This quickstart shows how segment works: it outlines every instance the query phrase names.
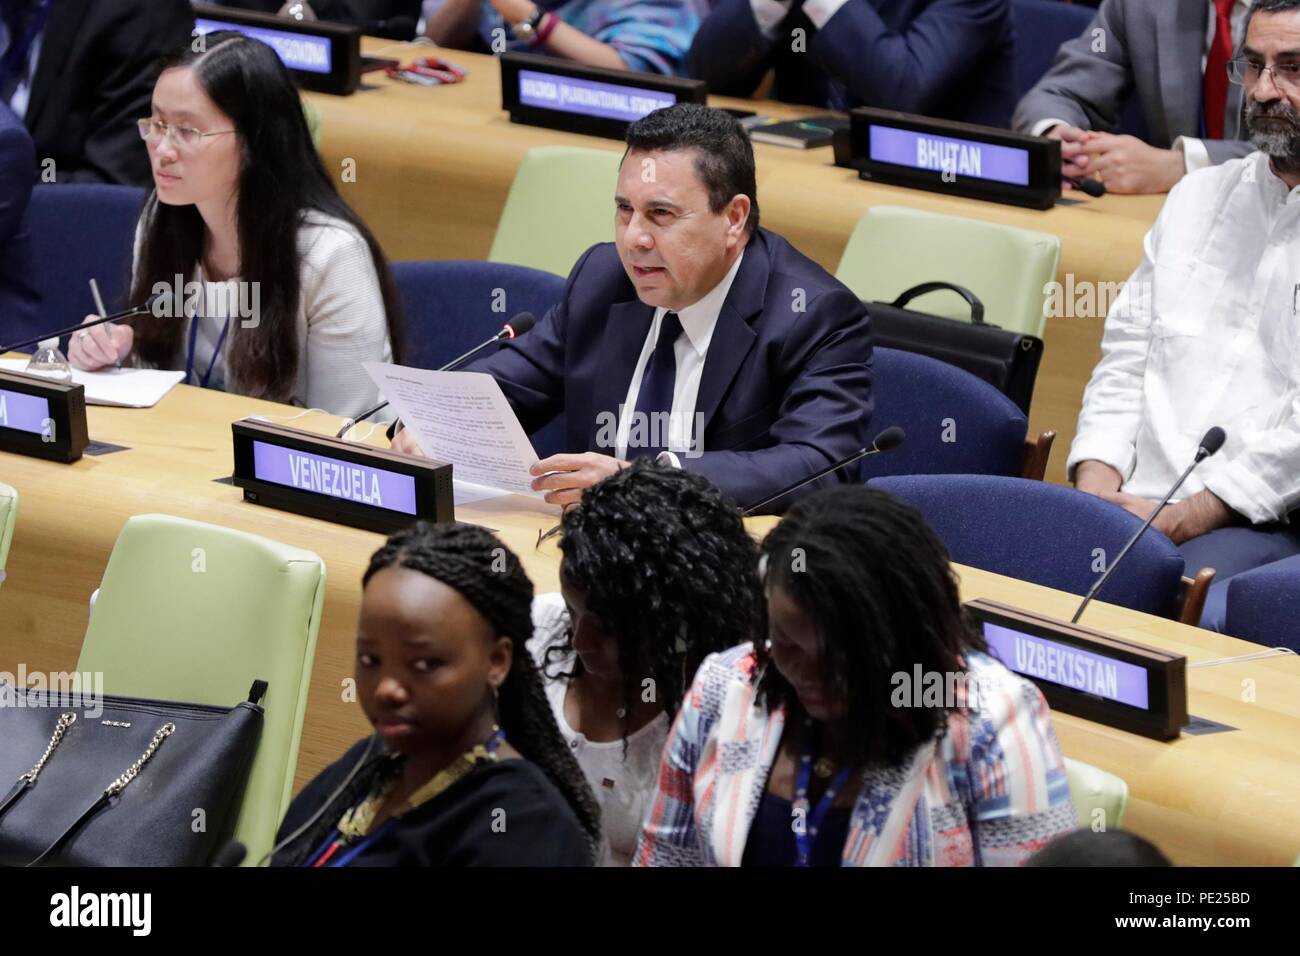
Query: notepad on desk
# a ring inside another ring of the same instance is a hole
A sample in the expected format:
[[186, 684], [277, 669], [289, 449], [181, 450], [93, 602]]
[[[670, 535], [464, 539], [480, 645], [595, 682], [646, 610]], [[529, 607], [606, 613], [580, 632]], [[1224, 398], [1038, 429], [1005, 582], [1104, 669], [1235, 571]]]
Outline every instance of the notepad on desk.
[[761, 123], [750, 128], [750, 139], [757, 142], [794, 148], [810, 149], [831, 145], [836, 129], [848, 129], [848, 120], [834, 115], [817, 115], [798, 120]]
[[[176, 385], [186, 377], [184, 371], [124, 368], [98, 372], [89, 372], [73, 369], [73, 383], [84, 386], [86, 401], [90, 404], [115, 407], [144, 408], [153, 407]], [[27, 359], [0, 359], [0, 370], [24, 372], [28, 363]]]

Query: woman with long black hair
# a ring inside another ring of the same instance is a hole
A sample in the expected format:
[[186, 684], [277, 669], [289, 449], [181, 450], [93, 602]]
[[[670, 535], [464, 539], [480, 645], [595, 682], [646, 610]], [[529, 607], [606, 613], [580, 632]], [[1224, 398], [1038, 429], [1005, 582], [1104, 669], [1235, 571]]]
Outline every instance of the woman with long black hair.
[[532, 585], [517, 557], [486, 529], [465, 525], [429, 525], [422, 522], [391, 536], [372, 558], [364, 577], [355, 669], [358, 700], [375, 731], [307, 785], [289, 807], [272, 863], [295, 866], [416, 866], [591, 865], [600, 836], [599, 809], [580, 768], [560, 737], [532, 657], [523, 648], [531, 632]]
[[266, 44], [236, 32], [209, 32], [165, 59], [152, 98], [151, 116], [139, 119], [140, 134], [147, 144], [155, 185], [137, 229], [130, 303], [140, 303], [159, 293], [151, 315], [73, 333], [69, 354], [72, 365], [87, 371], [125, 363], [186, 371], [188, 383], [352, 416], [375, 402], [377, 391], [362, 367], [364, 361], [388, 361], [401, 350], [395, 339], [399, 302], [384, 256], [371, 232], [338, 194], [313, 146], [297, 89], [277, 54]]

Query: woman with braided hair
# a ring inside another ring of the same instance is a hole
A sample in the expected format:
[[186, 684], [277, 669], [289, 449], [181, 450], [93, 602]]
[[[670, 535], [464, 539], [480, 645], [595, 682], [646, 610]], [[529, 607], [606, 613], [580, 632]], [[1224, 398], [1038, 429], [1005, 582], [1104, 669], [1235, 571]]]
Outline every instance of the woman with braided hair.
[[713, 652], [752, 640], [762, 629], [762, 595], [757, 568], [757, 547], [746, 531], [737, 508], [704, 477], [643, 459], [593, 486], [562, 516], [561, 594], [540, 595], [534, 605], [535, 636], [530, 647], [540, 666], [556, 721], [601, 804], [603, 842], [601, 864], [627, 865], [654, 792], [660, 759], [670, 723], [700, 661]]
[[534, 662], [523, 646], [531, 632], [530, 608], [534, 590], [516, 555], [484, 528], [419, 523], [395, 534], [373, 556], [364, 577], [355, 671], [359, 702], [376, 732], [309, 783], [289, 807], [272, 861], [280, 866], [348, 866], [591, 865], [599, 839], [599, 809], [580, 769], [557, 731]]

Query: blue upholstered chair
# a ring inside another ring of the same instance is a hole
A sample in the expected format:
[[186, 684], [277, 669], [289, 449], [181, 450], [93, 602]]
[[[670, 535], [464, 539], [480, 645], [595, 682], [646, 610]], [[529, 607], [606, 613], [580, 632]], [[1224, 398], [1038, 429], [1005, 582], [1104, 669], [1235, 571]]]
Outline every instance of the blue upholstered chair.
[[[475, 261], [448, 260], [394, 263], [392, 269], [403, 307], [404, 365], [435, 369], [464, 353], [497, 332], [507, 320], [523, 311], [532, 312], [538, 320], [562, 297], [565, 281], [561, 276], [522, 266]], [[537, 454], [543, 458], [566, 449], [562, 448], [564, 429], [561, 415], [531, 435]]]
[[88, 280], [95, 278], [107, 309], [114, 311], [124, 308], [130, 282], [135, 228], [145, 199], [145, 191], [137, 187], [97, 184], [38, 184], [33, 190], [27, 212], [27, 223], [31, 233], [35, 286], [41, 295], [36, 326], [7, 337], [10, 342], [51, 329], [73, 325], [96, 310]]
[[1269, 646], [1286, 646], [1300, 654], [1300, 557], [1292, 557], [1235, 575], [1228, 581], [1224, 630], [1230, 635]]
[[891, 425], [900, 425], [906, 433], [906, 440], [894, 450], [862, 460], [861, 472], [863, 481], [885, 475], [935, 474], [982, 474], [1041, 478], [1055, 432], [1047, 432], [1026, 446], [1027, 419], [1014, 403], [994, 387], [962, 369], [924, 355], [888, 348], [873, 349], [874, 388], [873, 432]]
[[[1095, 583], [1102, 563], [1113, 560], [1142, 522], [1134, 515], [1095, 496], [1053, 484], [1010, 477], [979, 475], [915, 475], [875, 478], [870, 484], [916, 507], [946, 545], [954, 562], [1081, 595]], [[1148, 529], [1130, 552], [1121, 571], [1117, 572], [1098, 595], [1099, 600], [1192, 623], [1198, 621], [1213, 573], [1205, 570], [1193, 582], [1183, 582], [1183, 556], [1166, 536]]]
[[[1058, 0], [1013, 0], [1012, 15], [1015, 43], [1015, 79], [1018, 97], [1022, 96], [1039, 81], [1051, 66], [1061, 43], [1080, 36], [1090, 24], [1097, 11], [1093, 8], [1063, 3]], [[1146, 127], [1137, 98], [1132, 95], [1121, 110], [1120, 122], [1116, 131], [1146, 139]]]

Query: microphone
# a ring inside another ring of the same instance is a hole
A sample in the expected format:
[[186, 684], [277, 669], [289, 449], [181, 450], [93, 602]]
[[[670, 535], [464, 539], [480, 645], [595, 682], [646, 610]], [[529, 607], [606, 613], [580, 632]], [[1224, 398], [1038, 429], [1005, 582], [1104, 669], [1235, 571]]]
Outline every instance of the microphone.
[[[503, 325], [502, 329], [495, 335], [437, 369], [437, 371], [446, 371], [453, 370], [471, 359], [485, 349], [499, 342], [519, 337], [533, 328], [536, 323], [536, 317], [530, 312], [521, 312]], [[366, 420], [387, 406], [389, 402], [383, 401], [345, 424], [334, 437], [341, 439], [351, 429], [361, 422]], [[395, 422], [389, 437], [397, 431]]]
[[871, 446], [862, 448], [849, 456], [809, 476], [746, 508], [742, 513], [742, 517], [748, 517], [759, 509], [784, 496], [868, 456], [893, 449], [905, 440], [905, 432], [901, 427], [894, 425], [883, 429], [873, 440]]
[[212, 867], [237, 867], [242, 863], [247, 854], [247, 849], [244, 843], [236, 840], [226, 844], [218, 851], [210, 865]]
[[1102, 181], [1092, 178], [1081, 178], [1077, 177], [1063, 176], [1062, 178], [1076, 188], [1088, 195], [1095, 198], [1100, 197], [1106, 194], [1106, 187]]
[[1205, 459], [1217, 453], [1226, 439], [1226, 435], [1222, 427], [1214, 426], [1207, 431], [1201, 440], [1193, 461], [1176, 481], [1161, 501], [1137, 531], [1129, 540], [1116, 558], [1088, 592], [1069, 623], [1077, 623], [1087, 606], [1104, 585], [1137, 541], [1166, 506], [1194, 469]]
[[17, 350], [26, 346], [33, 345], [50, 338], [60, 338], [92, 327], [151, 312], [154, 304], [163, 295], [152, 295], [141, 304], [117, 313], [56, 331], [43, 333], [35, 337], [9, 345], [0, 347], [0, 354]]

